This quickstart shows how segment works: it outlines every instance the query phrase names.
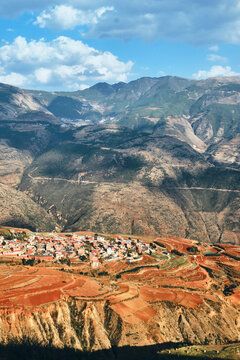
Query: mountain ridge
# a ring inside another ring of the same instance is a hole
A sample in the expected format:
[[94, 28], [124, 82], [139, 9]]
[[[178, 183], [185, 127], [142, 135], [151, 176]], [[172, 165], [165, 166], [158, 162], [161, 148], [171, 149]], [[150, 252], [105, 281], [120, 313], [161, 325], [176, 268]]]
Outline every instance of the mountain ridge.
[[239, 78], [214, 78], [199, 81], [176, 77], [144, 78], [127, 83], [107, 84], [99, 83], [88, 89], [70, 93], [64, 92], [60, 93], [24, 90], [0, 84], [0, 146], [5, 155], [0, 158], [1, 182], [22, 192], [41, 207], [47, 211], [59, 229], [81, 229], [108, 232], [120, 232], [142, 234], [164, 234], [167, 230], [170, 236], [187, 236], [203, 241], [227, 241], [238, 243], [240, 234], [238, 201], [240, 153], [240, 93]]

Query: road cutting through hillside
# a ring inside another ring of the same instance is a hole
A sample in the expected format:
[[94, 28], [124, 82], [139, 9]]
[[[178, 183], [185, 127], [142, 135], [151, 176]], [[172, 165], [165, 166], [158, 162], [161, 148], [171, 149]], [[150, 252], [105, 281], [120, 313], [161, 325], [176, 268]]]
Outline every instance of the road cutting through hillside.
[[228, 192], [236, 193], [240, 193], [240, 190], [228, 189], [216, 188], [212, 188], [196, 187], [168, 187], [168, 189], [172, 189], [185, 190], [198, 190], [211, 191]]
[[33, 178], [32, 173], [37, 170], [37, 168], [35, 168], [32, 172], [27, 174], [31, 179], [31, 180], [39, 182], [44, 181], [61, 181], [79, 185], [82, 184], [93, 184], [98, 182], [85, 180], [77, 179], [79, 180], [68, 179], [57, 177], [50, 178], [48, 177], [37, 177], [39, 176], [34, 177]]

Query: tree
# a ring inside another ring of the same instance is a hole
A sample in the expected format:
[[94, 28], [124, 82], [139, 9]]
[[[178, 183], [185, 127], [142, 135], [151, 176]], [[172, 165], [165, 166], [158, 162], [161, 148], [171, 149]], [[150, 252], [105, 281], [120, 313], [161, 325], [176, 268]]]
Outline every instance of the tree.
[[195, 246], [190, 246], [192, 247], [188, 247], [187, 250], [188, 252], [194, 254], [195, 255], [199, 253], [199, 251], [197, 247]]
[[34, 266], [35, 258], [30, 259], [28, 260], [28, 264], [31, 266]]

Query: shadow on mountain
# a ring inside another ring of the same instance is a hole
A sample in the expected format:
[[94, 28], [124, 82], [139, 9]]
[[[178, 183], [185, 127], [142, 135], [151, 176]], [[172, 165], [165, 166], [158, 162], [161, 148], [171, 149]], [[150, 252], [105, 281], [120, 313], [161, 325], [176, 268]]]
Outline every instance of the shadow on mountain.
[[[18, 344], [13, 343], [6, 345], [0, 345], [0, 359], [3, 360], [55, 360], [63, 360], [67, 359], [76, 360], [106, 360], [104, 359], [113, 360], [138, 360], [142, 359], [153, 360], [163, 359], [172, 360], [179, 359], [177, 360], [185, 359], [200, 360], [209, 359], [208, 357], [202, 356], [177, 355], [169, 353], [159, 354], [160, 351], [165, 350], [169, 350], [179, 348], [180, 344], [167, 343], [156, 345], [137, 347], [124, 346], [119, 348], [115, 347], [109, 350], [101, 350], [93, 352], [83, 352], [69, 348], [60, 349], [49, 346], [43, 346], [26, 343]], [[220, 357], [213, 357], [217, 360]], [[181, 344], [181, 346], [182, 346], [187, 344]]]

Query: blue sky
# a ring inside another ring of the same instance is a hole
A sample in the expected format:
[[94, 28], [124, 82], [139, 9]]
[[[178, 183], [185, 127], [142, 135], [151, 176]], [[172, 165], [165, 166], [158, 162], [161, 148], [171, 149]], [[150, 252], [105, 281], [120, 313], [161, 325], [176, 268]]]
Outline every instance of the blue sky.
[[157, 77], [167, 75], [173, 75], [190, 78], [200, 79], [215, 76], [234, 76], [240, 74], [240, 0], [149, 0], [145, 3], [138, 0], [20, 0], [0, 0], [0, 81], [25, 88], [51, 90], [63, 90], [72, 91], [85, 88], [101, 81], [112, 83], [122, 81], [127, 82], [143, 76]]

